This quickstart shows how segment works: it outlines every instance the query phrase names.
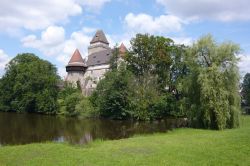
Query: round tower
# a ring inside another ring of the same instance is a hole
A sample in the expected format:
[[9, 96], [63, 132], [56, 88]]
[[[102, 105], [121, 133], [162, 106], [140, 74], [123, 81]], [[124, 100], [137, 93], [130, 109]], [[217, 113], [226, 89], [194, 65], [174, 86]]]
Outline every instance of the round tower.
[[78, 49], [76, 49], [71, 58], [67, 66], [66, 65], [66, 70], [68, 74], [67, 73], [66, 81], [70, 82], [74, 84], [76, 84], [78, 80], [81, 84], [85, 72], [87, 68], [87, 67]]

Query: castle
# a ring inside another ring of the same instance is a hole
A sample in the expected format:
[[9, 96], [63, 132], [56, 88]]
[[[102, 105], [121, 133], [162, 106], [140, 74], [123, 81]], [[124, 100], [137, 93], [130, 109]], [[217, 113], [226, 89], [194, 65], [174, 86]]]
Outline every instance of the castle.
[[[97, 31], [90, 42], [90, 44], [88, 48], [88, 54], [87, 58], [83, 59], [78, 49], [76, 49], [71, 58], [67, 66], [66, 67], [67, 74], [66, 81], [71, 83], [77, 86], [77, 82], [79, 83], [82, 91], [85, 96], [89, 96], [91, 93], [96, 87], [98, 82], [103, 78], [105, 73], [110, 69], [110, 58], [112, 57], [114, 49], [110, 49], [109, 43], [103, 31], [101, 30], [97, 30]], [[119, 57], [123, 57], [127, 49], [124, 45], [123, 42], [119, 48]]]

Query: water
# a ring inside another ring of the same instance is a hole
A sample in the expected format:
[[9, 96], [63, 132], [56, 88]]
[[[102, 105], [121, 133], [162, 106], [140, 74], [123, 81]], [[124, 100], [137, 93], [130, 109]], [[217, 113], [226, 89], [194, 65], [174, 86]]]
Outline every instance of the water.
[[59, 142], [67, 142], [73, 144], [85, 144], [96, 139], [100, 139], [104, 140], [111, 139], [118, 139], [132, 137], [130, 136], [141, 134], [146, 134], [158, 132], [166, 132], [174, 128], [186, 126], [185, 120], [181, 119], [169, 119], [157, 121], [149, 122], [127, 121], [119, 121], [103, 119], [89, 119], [67, 118], [63, 117], [42, 115], [34, 114], [24, 114], [10, 113], [0, 112], [0, 146], [5, 145], [10, 145], [25, 144], [39, 142], [46, 142], [50, 141]]

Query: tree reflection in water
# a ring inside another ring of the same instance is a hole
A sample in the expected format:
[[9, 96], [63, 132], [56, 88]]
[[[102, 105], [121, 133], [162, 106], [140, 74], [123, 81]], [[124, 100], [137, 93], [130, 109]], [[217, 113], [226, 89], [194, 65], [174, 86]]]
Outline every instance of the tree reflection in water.
[[117, 139], [126, 138], [135, 135], [142, 134], [146, 134], [158, 132], [165, 132], [174, 128], [179, 127], [185, 127], [187, 122], [183, 119], [168, 119], [150, 122], [126, 121], [119, 121], [103, 119], [87, 119], [69, 118], [56, 116], [52, 116], [33, 114], [24, 114], [10, 113], [0, 112], [0, 145], [15, 144], [24, 144], [38, 142], [54, 141], [57, 142], [66, 142], [74, 144], [85, 144], [96, 139], [101, 139], [105, 140], [110, 139]]

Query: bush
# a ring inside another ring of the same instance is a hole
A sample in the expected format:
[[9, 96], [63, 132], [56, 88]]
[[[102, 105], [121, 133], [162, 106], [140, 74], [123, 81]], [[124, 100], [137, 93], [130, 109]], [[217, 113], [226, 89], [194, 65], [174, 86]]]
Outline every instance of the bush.
[[74, 116], [89, 117], [93, 117], [97, 116], [95, 111], [94, 108], [89, 100], [89, 98], [83, 96], [79, 88], [74, 87], [72, 84], [66, 83], [64, 89], [60, 91], [59, 96], [58, 102], [60, 106], [59, 113], [68, 116]]
[[36, 112], [50, 114], [56, 114], [58, 106], [57, 103], [58, 89], [57, 84], [59, 80], [59, 76], [57, 75], [57, 71], [54, 65], [47, 61], [41, 59], [33, 54], [27, 53], [23, 54], [19, 54], [9, 62], [9, 63], [6, 67], [6, 72], [0, 80], [0, 111], [5, 111], [28, 112]]

